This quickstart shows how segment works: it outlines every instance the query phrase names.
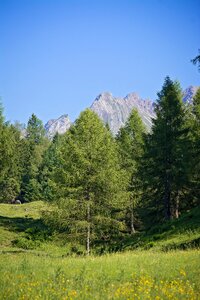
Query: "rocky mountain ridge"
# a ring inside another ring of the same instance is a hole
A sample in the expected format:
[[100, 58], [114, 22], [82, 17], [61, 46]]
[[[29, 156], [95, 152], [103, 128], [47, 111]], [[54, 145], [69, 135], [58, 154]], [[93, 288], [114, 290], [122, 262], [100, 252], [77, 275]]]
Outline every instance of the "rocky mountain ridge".
[[[131, 93], [124, 97], [115, 97], [109, 92], [104, 92], [98, 95], [90, 107], [90, 109], [97, 113], [104, 123], [108, 125], [115, 136], [120, 128], [120, 127], [124, 126], [132, 110], [132, 109], [136, 108], [148, 130], [150, 130], [152, 123], [152, 119], [155, 118], [155, 114], [154, 110], [155, 104], [154, 102], [148, 99], [142, 99], [139, 95], [135, 93]], [[48, 121], [45, 125], [45, 129], [48, 136], [51, 140], [56, 133], [62, 134], [68, 130], [72, 123], [69, 118], [68, 114], [64, 114], [57, 119], [52, 119]], [[189, 86], [183, 93], [183, 101], [190, 104], [198, 88], [194, 86]]]
[[46, 123], [44, 127], [46, 131], [48, 138], [52, 139], [56, 133], [62, 134], [66, 132], [70, 127], [71, 126], [71, 122], [68, 115], [66, 114], [65, 114], [56, 119], [51, 119]]
[[192, 102], [192, 100], [196, 93], [199, 87], [197, 86], [191, 86], [193, 85], [190, 86], [184, 90], [183, 95], [183, 101], [184, 103], [188, 103], [191, 104]]
[[100, 118], [106, 123], [108, 124], [112, 132], [116, 135], [120, 127], [124, 126], [133, 108], [136, 108], [144, 123], [149, 129], [152, 124], [152, 118], [155, 118], [154, 107], [154, 103], [150, 100], [145, 100], [141, 98], [135, 93], [131, 93], [127, 95], [127, 96], [123, 98], [119, 97], [115, 97], [110, 93], [106, 92], [99, 95], [95, 100], [91, 106], [90, 109], [97, 113]]

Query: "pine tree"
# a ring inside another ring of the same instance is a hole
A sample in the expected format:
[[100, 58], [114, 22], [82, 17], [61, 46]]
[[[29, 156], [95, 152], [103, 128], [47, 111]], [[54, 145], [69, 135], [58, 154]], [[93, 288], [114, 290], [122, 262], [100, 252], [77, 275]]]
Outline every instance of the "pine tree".
[[119, 151], [121, 159], [121, 164], [126, 174], [127, 181], [128, 201], [129, 228], [131, 233], [135, 233], [135, 226], [136, 220], [135, 211], [139, 202], [141, 195], [141, 183], [139, 179], [138, 172], [139, 167], [143, 153], [144, 140], [145, 128], [141, 119], [136, 109], [134, 109], [131, 114], [125, 125], [125, 127], [121, 128], [117, 137], [117, 141], [119, 146]]
[[200, 72], [200, 50], [199, 48], [199, 53], [195, 58], [190, 61], [195, 65], [197, 64], [198, 65], [198, 69]]
[[52, 141], [46, 151], [44, 152], [43, 159], [42, 163], [39, 169], [39, 180], [41, 187], [41, 199], [45, 200], [46, 201], [54, 201], [57, 196], [54, 192], [55, 187], [54, 182], [52, 179], [52, 175], [56, 169], [60, 167], [59, 157], [58, 152], [59, 147], [61, 144], [63, 137], [63, 136], [56, 133]]
[[20, 132], [14, 126], [4, 122], [3, 111], [2, 106], [0, 106], [0, 201], [4, 201], [9, 202], [7, 201], [15, 200], [19, 193], [21, 180], [20, 175], [21, 170], [19, 162], [20, 158], [18, 149], [20, 142]]
[[45, 130], [44, 128], [41, 120], [37, 118], [35, 114], [32, 114], [31, 118], [29, 118], [26, 133], [26, 139], [31, 143], [34, 145], [36, 145], [41, 144], [44, 140], [45, 134]]
[[124, 225], [116, 218], [116, 214], [123, 201], [122, 192], [123, 194], [123, 179], [119, 165], [116, 145], [113, 137], [95, 113], [88, 109], [80, 114], [80, 116], [75, 123], [66, 134], [59, 150], [60, 162], [60, 167], [56, 168], [54, 175], [54, 179], [57, 186], [57, 191], [56, 195], [59, 200], [60, 214], [62, 225], [65, 224], [67, 232], [74, 238], [81, 240], [81, 242], [85, 241], [87, 254], [89, 255], [91, 244], [98, 240], [104, 241], [108, 241], [112, 234], [116, 234]]
[[189, 155], [190, 153], [189, 162], [189, 180], [188, 191], [189, 191], [188, 195], [189, 205], [187, 206], [191, 207], [195, 206], [200, 203], [200, 89], [198, 89], [196, 94], [193, 100], [193, 102], [189, 109], [189, 116], [187, 126], [188, 126], [189, 140]]
[[7, 157], [5, 143], [5, 136], [4, 132], [5, 128], [4, 122], [3, 109], [1, 102], [0, 105], [0, 186], [4, 178], [4, 176], [6, 165], [6, 161]]
[[33, 113], [30, 119], [29, 118], [28, 125], [26, 131], [26, 136], [22, 143], [22, 159], [23, 171], [21, 191], [21, 196], [22, 200], [27, 201], [31, 201], [40, 199], [41, 195], [41, 187], [38, 180], [39, 172], [39, 168], [42, 162], [44, 152], [48, 146], [48, 141], [45, 135], [45, 131], [41, 121]]
[[167, 77], [160, 93], [158, 93], [158, 100], [155, 109], [157, 116], [153, 123], [152, 132], [147, 138], [146, 143], [146, 149], [143, 162], [143, 171], [142, 175], [145, 189], [144, 193], [144, 197], [150, 210], [156, 212], [158, 218], [162, 219], [162, 215], [165, 219], [178, 218], [179, 214], [179, 208], [181, 199], [184, 198], [183, 190], [187, 180], [187, 170], [185, 161], [187, 157], [187, 147], [185, 147], [186, 135], [184, 127], [185, 116], [184, 115], [184, 109], [182, 101], [182, 95], [180, 87], [178, 83], [171, 80]]

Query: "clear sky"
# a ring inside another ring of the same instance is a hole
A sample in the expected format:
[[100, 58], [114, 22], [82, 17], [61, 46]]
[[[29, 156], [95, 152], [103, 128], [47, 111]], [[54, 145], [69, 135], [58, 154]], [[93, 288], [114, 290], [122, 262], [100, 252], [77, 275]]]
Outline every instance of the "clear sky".
[[109, 91], [116, 96], [124, 96], [131, 92], [137, 92], [141, 97], [155, 100], [157, 92], [161, 89], [165, 75], [169, 75], [173, 79], [178, 79], [184, 89], [191, 85], [200, 85], [200, 74], [195, 66], [189, 61], [196, 56], [200, 47], [200, 0], [95, 0], [91, 1], [79, 0], [0, 0], [0, 93], [5, 111], [6, 119], [11, 121], [18, 120], [25, 123], [33, 112], [45, 122], [49, 119], [58, 117], [63, 114], [69, 114], [71, 120], [75, 119], [83, 109], [90, 106], [98, 94], [104, 91]]

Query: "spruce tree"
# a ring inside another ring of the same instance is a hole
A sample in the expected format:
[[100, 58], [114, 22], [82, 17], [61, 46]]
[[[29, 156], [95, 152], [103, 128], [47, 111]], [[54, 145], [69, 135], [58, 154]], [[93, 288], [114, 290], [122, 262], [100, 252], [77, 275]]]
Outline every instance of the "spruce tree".
[[58, 151], [59, 147], [61, 144], [63, 137], [63, 136], [56, 133], [52, 141], [51, 141], [49, 146], [44, 153], [43, 158], [41, 165], [39, 169], [39, 180], [41, 187], [41, 199], [51, 202], [57, 198], [57, 196], [54, 192], [55, 187], [54, 182], [52, 179], [52, 175], [56, 169], [60, 167]]
[[198, 69], [200, 72], [200, 50], [199, 48], [199, 53], [195, 58], [190, 61], [195, 65], [197, 64], [198, 65]]
[[6, 161], [7, 157], [5, 157], [6, 155], [5, 138], [5, 132], [4, 134], [5, 127], [4, 123], [3, 108], [1, 102], [0, 104], [0, 187], [4, 177], [4, 176], [6, 165]]
[[29, 119], [26, 131], [26, 136], [22, 143], [22, 158], [23, 172], [22, 179], [21, 196], [22, 200], [27, 201], [31, 201], [40, 199], [41, 193], [41, 187], [38, 180], [39, 173], [39, 169], [42, 162], [44, 152], [47, 148], [49, 143], [45, 135], [45, 131], [41, 121], [33, 113], [30, 119]]
[[15, 200], [19, 194], [21, 181], [20, 172], [21, 172], [19, 152], [18, 150], [20, 142], [20, 132], [14, 126], [4, 122], [3, 111], [2, 106], [0, 106], [0, 201], [4, 201], [6, 202]]
[[188, 202], [188, 207], [192, 207], [197, 205], [200, 204], [200, 89], [198, 89], [189, 110], [190, 114], [188, 120], [188, 125], [187, 123], [188, 128], [189, 138], [189, 155], [190, 153], [189, 162], [189, 179], [188, 192], [189, 190], [188, 196], [189, 204]]
[[158, 93], [158, 99], [155, 110], [157, 115], [155, 120], [153, 122], [152, 133], [147, 137], [146, 144], [145, 153], [143, 161], [143, 170], [142, 174], [144, 186], [144, 194], [143, 198], [146, 200], [147, 206], [152, 212], [156, 213], [158, 218], [163, 219], [178, 218], [179, 214], [180, 201], [184, 198], [183, 190], [187, 180], [187, 170], [186, 166], [187, 152], [187, 147], [185, 147], [186, 135], [184, 127], [185, 116], [181, 90], [179, 84], [166, 77], [163, 87], [160, 93]]
[[138, 171], [140, 166], [141, 160], [143, 153], [144, 140], [145, 128], [143, 123], [136, 109], [134, 109], [131, 114], [124, 127], [121, 128], [117, 137], [117, 139], [121, 161], [122, 168], [124, 169], [126, 176], [127, 182], [128, 202], [127, 207], [129, 219], [128, 223], [131, 233], [135, 233], [136, 213], [136, 209], [141, 197], [141, 182], [138, 175]]
[[123, 204], [123, 179], [118, 160], [118, 155], [116, 145], [113, 137], [102, 122], [95, 113], [88, 109], [81, 113], [75, 123], [64, 136], [64, 140], [59, 148], [59, 157], [60, 166], [55, 169], [54, 176], [54, 180], [56, 184], [56, 194], [61, 213], [58, 217], [65, 226], [67, 231], [70, 236], [82, 243], [85, 241], [86, 247], [86, 252], [89, 256], [91, 244], [98, 241], [109, 241], [113, 234], [117, 234], [119, 230], [123, 228], [123, 224], [116, 218], [116, 214]]

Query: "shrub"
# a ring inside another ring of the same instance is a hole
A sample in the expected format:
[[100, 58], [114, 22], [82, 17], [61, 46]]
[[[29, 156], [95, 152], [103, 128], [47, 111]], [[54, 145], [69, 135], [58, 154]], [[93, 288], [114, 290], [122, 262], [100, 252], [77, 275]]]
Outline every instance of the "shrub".
[[26, 250], [30, 250], [35, 248], [39, 246], [40, 244], [40, 242], [39, 241], [35, 241], [28, 239], [25, 237], [18, 237], [20, 238], [16, 239], [11, 243], [15, 246], [19, 248], [26, 249]]

